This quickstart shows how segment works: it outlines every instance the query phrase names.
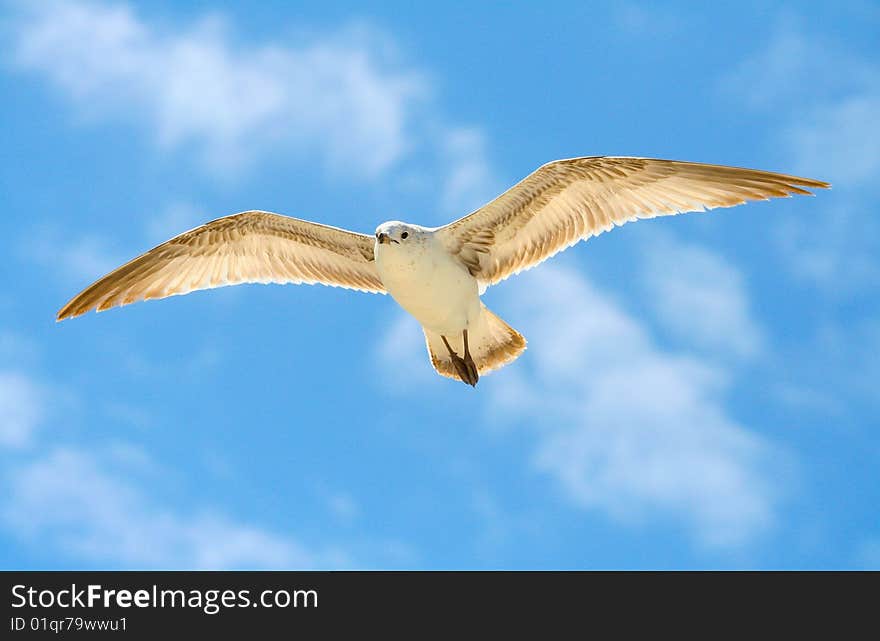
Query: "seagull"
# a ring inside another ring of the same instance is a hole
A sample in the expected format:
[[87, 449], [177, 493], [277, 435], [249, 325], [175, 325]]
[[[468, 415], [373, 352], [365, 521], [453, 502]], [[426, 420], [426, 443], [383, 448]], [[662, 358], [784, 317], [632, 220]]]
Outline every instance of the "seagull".
[[795, 194], [814, 195], [805, 188], [829, 188], [829, 182], [746, 168], [648, 158], [597, 156], [558, 160], [547, 163], [495, 199], [466, 216], [439, 228], [394, 221], [382, 223], [372, 236], [264, 211], [248, 211], [220, 218], [176, 236], [119, 267], [80, 292], [58, 312], [56, 321], [131, 303], [242, 283], [292, 283], [321, 284], [374, 293], [387, 293], [422, 325], [431, 362], [438, 374], [476, 387], [479, 377], [516, 359], [526, 348], [526, 339], [480, 302], [486, 288], [538, 264], [574, 244], [634, 220], [726, 207]]

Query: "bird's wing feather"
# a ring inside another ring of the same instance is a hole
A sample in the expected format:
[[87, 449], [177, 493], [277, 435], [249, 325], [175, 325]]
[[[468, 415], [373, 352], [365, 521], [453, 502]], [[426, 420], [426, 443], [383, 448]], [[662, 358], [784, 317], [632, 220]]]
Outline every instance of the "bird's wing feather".
[[180, 235], [135, 258], [92, 284], [76, 296], [58, 312], [57, 321], [77, 316], [94, 309], [98, 311], [143, 300], [164, 298], [197, 290], [244, 283], [316, 283], [378, 293], [385, 293], [373, 259], [373, 237], [276, 214], [259, 211], [249, 211], [215, 220]]
[[821, 181], [764, 171], [724, 166], [646, 158], [616, 157], [586, 157], [551, 162], [543, 166], [491, 202], [467, 216], [437, 230], [448, 251], [457, 256], [482, 285], [490, 285], [537, 264], [575, 243], [633, 220], [741, 204], [745, 202], [800, 194], [813, 195], [803, 187], [826, 188], [830, 185]]

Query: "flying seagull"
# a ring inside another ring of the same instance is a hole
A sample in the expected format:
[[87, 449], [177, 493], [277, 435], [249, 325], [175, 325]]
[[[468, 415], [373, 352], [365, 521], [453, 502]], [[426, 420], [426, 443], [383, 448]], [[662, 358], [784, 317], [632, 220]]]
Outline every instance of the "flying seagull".
[[179, 235], [130, 261], [84, 289], [58, 312], [57, 321], [98, 310], [238, 283], [317, 283], [376, 293], [388, 293], [422, 325], [431, 362], [439, 374], [475, 386], [480, 376], [515, 360], [526, 348], [525, 338], [484, 306], [479, 298], [487, 287], [538, 264], [569, 246], [633, 220], [722, 207], [795, 194], [814, 195], [805, 188], [828, 188], [828, 182], [745, 168], [646, 158], [601, 156], [557, 160], [544, 165], [492, 201], [456, 222], [434, 228], [396, 221], [382, 223], [371, 236], [263, 211], [247, 211], [215, 220]]

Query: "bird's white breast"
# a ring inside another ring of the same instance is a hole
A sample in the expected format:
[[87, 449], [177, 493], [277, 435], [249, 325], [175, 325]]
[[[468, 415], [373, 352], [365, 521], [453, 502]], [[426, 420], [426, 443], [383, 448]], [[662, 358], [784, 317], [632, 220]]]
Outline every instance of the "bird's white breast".
[[476, 321], [480, 313], [480, 305], [477, 282], [464, 266], [447, 252], [436, 237], [426, 235], [420, 238], [398, 243], [377, 244], [375, 251], [376, 266], [385, 287], [391, 296], [424, 326], [443, 335], [455, 335]]

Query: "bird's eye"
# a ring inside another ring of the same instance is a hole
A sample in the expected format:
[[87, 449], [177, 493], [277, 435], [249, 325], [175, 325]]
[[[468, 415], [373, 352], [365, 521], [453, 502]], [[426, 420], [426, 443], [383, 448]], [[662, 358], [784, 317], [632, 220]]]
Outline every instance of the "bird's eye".
[[408, 232], [404, 231], [403, 233], [402, 231], [401, 237], [402, 239], [406, 239], [408, 236]]

